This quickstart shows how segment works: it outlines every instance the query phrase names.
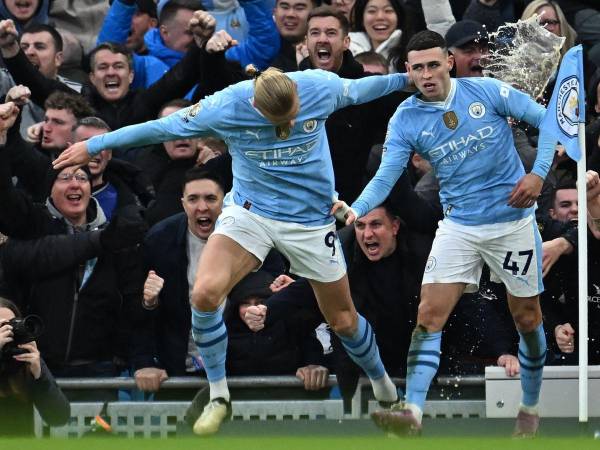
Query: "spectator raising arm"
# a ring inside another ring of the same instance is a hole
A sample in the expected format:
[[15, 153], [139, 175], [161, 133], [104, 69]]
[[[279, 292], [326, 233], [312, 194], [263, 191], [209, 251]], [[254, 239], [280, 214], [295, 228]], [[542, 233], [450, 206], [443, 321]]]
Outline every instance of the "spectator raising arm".
[[590, 170], [586, 173], [587, 200], [588, 202], [588, 213], [587, 215], [589, 228], [596, 239], [600, 239], [600, 178], [597, 172]]

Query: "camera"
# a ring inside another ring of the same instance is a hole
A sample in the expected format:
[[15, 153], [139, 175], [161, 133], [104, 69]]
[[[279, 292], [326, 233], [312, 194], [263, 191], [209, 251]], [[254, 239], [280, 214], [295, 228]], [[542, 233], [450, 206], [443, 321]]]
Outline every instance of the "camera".
[[1, 359], [6, 360], [12, 359], [12, 356], [20, 354], [27, 353], [27, 351], [18, 347], [19, 345], [33, 341], [39, 337], [44, 332], [44, 327], [42, 319], [36, 315], [29, 315], [23, 318], [14, 318], [5, 323], [12, 327], [13, 335], [13, 341], [7, 344], [2, 348], [1, 355]]

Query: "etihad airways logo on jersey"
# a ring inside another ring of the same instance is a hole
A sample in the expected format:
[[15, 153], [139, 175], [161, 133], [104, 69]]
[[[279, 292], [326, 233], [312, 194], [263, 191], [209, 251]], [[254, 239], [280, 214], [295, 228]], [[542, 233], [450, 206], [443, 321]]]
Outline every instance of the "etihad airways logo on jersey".
[[317, 146], [317, 140], [312, 141], [301, 145], [276, 149], [252, 150], [245, 151], [244, 153], [248, 158], [258, 162], [259, 167], [267, 167], [290, 166], [301, 164], [306, 160], [310, 153]]
[[449, 164], [458, 160], [466, 158], [468, 156], [486, 148], [484, 140], [492, 134], [494, 130], [490, 125], [479, 129], [472, 133], [451, 140], [435, 148], [429, 152], [430, 158], [435, 161], [441, 159], [440, 164]]

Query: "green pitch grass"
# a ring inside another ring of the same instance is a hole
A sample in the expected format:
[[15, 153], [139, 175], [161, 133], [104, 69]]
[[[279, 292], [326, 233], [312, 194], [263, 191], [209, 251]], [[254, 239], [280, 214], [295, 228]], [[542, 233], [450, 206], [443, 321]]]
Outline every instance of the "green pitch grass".
[[332, 437], [223, 437], [219, 436], [207, 439], [181, 438], [160, 439], [90, 438], [68, 440], [54, 439], [30, 439], [0, 440], [0, 449], [5, 450], [149, 450], [159, 449], [180, 450], [323, 450], [475, 450], [489, 449], [496, 450], [509, 450], [538, 449], [542, 450], [565, 449], [583, 450], [600, 448], [600, 441], [590, 438], [541, 438], [530, 440], [513, 440], [509, 438], [441, 438], [436, 437], [413, 439], [387, 438], [383, 436], [354, 438]]
[[179, 423], [176, 436], [167, 438], [130, 438], [107, 435], [94, 435], [81, 438], [61, 439], [56, 438], [0, 439], [0, 450], [153, 450], [157, 449], [180, 450], [392, 450], [550, 450], [575, 450], [600, 449], [600, 440], [594, 440], [594, 432], [600, 429], [600, 419], [592, 418], [589, 424], [582, 426], [574, 419], [543, 418], [540, 427], [540, 436], [535, 439], [510, 439], [515, 419], [425, 418], [424, 423], [424, 435], [419, 438], [402, 438], [385, 436], [368, 420], [340, 420], [236, 421], [224, 423], [219, 434], [210, 438], [199, 438], [193, 435], [188, 425]]

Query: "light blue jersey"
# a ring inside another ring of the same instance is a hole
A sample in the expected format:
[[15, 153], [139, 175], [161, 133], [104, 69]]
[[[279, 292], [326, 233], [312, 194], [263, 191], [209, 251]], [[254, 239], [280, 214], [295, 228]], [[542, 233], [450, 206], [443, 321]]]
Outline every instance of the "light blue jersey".
[[[434, 172], [440, 183], [440, 198], [446, 217], [463, 225], [490, 224], [518, 220], [533, 213], [533, 208], [525, 209], [508, 206], [509, 195], [518, 181], [525, 173], [513, 142], [512, 133], [506, 118], [510, 116], [537, 127], [544, 117], [545, 109], [532, 100], [529, 96], [497, 80], [486, 78], [470, 78], [451, 79], [451, 88], [446, 100], [442, 102], [425, 102], [415, 94], [401, 104], [391, 119], [388, 128], [381, 165], [375, 176], [352, 207], [362, 216], [385, 200], [391, 189], [405, 168], [410, 155], [413, 150], [431, 163]], [[532, 172], [544, 178], [548, 172], [554, 153], [554, 146], [547, 142], [543, 146], [541, 142]]]
[[187, 137], [218, 136], [227, 143], [233, 162], [233, 186], [225, 201], [225, 205], [235, 203], [266, 218], [312, 226], [323, 225], [333, 222], [333, 217], [329, 214], [334, 196], [334, 176], [324, 122], [331, 113], [346, 106], [363, 103], [402, 89], [407, 83], [406, 75], [373, 76], [355, 80], [341, 79], [335, 73], [319, 70], [286, 73], [297, 85], [300, 102], [300, 109], [290, 136], [284, 139], [276, 137], [276, 129], [253, 105], [253, 80], [238, 83], [202, 100], [196, 105], [180, 110], [165, 118], [127, 127], [88, 140], [88, 152], [93, 155], [107, 148], [118, 148], [152, 144]]

